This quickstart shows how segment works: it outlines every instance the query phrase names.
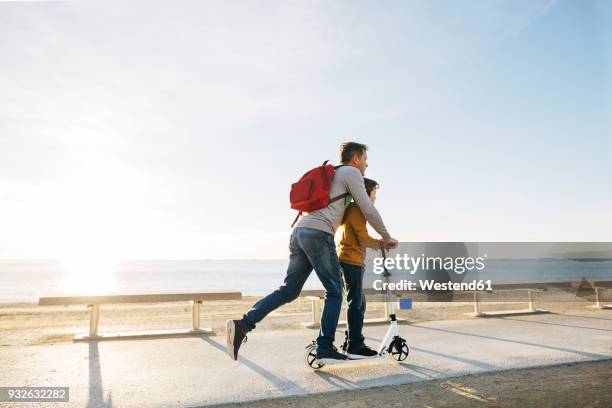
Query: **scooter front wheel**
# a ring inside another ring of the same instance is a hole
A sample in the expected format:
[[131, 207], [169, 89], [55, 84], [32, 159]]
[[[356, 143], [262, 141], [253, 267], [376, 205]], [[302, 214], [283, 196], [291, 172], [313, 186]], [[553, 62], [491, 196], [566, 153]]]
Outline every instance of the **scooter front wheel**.
[[409, 349], [405, 341], [396, 340], [391, 343], [389, 350], [389, 354], [395, 361], [399, 362], [403, 361], [408, 357], [409, 353]]
[[305, 349], [305, 359], [306, 365], [313, 369], [318, 369], [322, 368], [325, 364], [318, 363], [316, 359], [316, 342], [313, 341], [313, 342], [307, 345]]

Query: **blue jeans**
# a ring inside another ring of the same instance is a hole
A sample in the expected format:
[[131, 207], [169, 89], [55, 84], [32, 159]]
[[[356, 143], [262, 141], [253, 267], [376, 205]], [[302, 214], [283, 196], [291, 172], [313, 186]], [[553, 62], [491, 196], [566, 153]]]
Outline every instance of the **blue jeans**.
[[364, 337], [362, 333], [364, 319], [366, 308], [366, 301], [363, 289], [363, 284], [364, 268], [360, 266], [342, 262], [340, 263], [346, 291], [348, 304], [347, 313], [348, 337], [349, 347], [359, 349], [364, 345]]
[[271, 312], [279, 307], [296, 299], [299, 295], [303, 286], [313, 269], [313, 267], [325, 290], [324, 308], [322, 312], [319, 335], [317, 339], [317, 351], [331, 351], [332, 349], [342, 303], [342, 286], [340, 274], [340, 267], [335, 247], [334, 236], [328, 233], [315, 229], [298, 227], [293, 230], [290, 240], [290, 260], [285, 279], [282, 286], [256, 303], [243, 317], [241, 325], [243, 329], [248, 332], [254, 329], [256, 324]]

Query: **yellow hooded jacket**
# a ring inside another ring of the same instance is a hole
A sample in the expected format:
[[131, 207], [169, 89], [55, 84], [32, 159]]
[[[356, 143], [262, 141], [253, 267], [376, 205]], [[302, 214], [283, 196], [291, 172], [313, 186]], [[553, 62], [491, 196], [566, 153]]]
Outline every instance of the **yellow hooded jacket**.
[[337, 251], [340, 262], [354, 265], [365, 266], [364, 262], [366, 253], [365, 248], [380, 248], [380, 241], [369, 236], [366, 224], [366, 218], [355, 203], [351, 203], [347, 208], [341, 226], [343, 228], [341, 240]]

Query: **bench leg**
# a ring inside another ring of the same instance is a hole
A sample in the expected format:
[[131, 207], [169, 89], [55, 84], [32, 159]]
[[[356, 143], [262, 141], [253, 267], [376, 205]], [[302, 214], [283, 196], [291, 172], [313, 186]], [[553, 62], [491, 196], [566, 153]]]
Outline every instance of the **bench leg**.
[[315, 326], [320, 324], [321, 314], [321, 299], [313, 299], [312, 302], [312, 324]]
[[387, 321], [391, 320], [390, 319], [390, 306], [389, 302], [384, 302], [384, 319]]
[[199, 330], [200, 328], [200, 306], [202, 303], [202, 301], [191, 301], [192, 305], [192, 329], [195, 330]]
[[529, 312], [533, 312], [535, 311], [533, 299], [532, 292], [531, 290], [528, 290], [528, 306]]
[[90, 318], [89, 337], [97, 337], [98, 333], [99, 313], [99, 305], [87, 305], [90, 310]]
[[474, 297], [474, 316], [479, 316], [481, 315], [480, 302], [480, 294], [476, 292], [475, 291], [473, 295]]

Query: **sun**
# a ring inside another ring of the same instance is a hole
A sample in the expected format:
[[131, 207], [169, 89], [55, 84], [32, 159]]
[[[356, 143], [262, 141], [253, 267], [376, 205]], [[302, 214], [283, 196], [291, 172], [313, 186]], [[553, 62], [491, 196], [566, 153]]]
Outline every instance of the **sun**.
[[65, 246], [60, 259], [63, 275], [59, 289], [63, 293], [73, 295], [101, 295], [114, 293], [118, 290], [116, 275], [117, 260], [108, 245], [109, 239], [103, 235], [81, 232], [79, 240], [70, 239], [64, 242], [71, 244]]
[[116, 262], [113, 259], [96, 256], [86, 257], [78, 256], [61, 260], [63, 275], [59, 288], [62, 293], [74, 295], [103, 295], [113, 293], [117, 291], [117, 283], [115, 273]]
[[135, 182], [132, 173], [120, 163], [103, 157], [88, 157], [87, 162], [82, 158], [78, 159], [79, 171], [68, 174], [57, 187], [53, 194], [49, 204], [53, 211], [57, 224], [53, 241], [49, 243], [62, 266], [63, 274], [58, 290], [64, 293], [74, 295], [89, 295], [114, 293], [118, 289], [115, 271], [119, 252], [132, 243], [125, 238], [129, 233], [128, 225], [133, 227], [135, 223], [129, 216], [131, 209], [131, 189]]

